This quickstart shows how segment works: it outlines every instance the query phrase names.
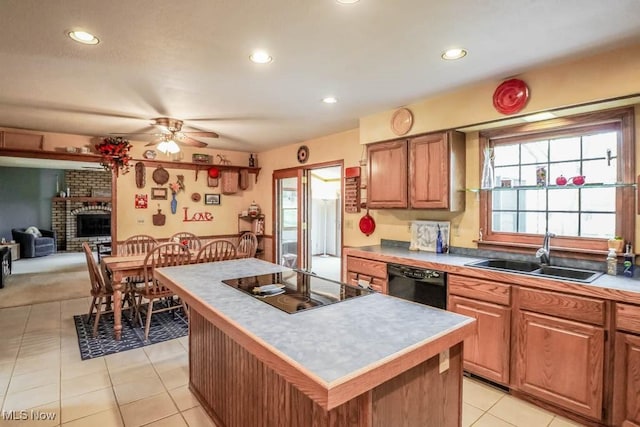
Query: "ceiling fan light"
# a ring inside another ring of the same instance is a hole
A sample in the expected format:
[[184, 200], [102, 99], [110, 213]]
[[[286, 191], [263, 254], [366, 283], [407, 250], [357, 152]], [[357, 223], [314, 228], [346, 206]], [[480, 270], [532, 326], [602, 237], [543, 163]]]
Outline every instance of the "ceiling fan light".
[[[181, 150], [180, 149], [176, 144], [176, 143], [172, 141], [171, 140], [161, 141], [157, 148], [160, 153], [165, 154], [169, 153], [171, 154], [176, 153]], [[171, 141], [179, 149], [176, 151], [170, 151], [175, 149], [170, 145]]]
[[180, 148], [175, 141], [171, 140], [170, 140], [166, 142], [167, 150], [168, 153], [173, 154], [178, 153], [180, 150]]

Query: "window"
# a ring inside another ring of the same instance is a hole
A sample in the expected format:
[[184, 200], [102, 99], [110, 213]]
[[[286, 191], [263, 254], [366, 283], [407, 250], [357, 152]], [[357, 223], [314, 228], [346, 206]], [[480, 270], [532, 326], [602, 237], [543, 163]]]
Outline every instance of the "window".
[[618, 234], [628, 241], [633, 241], [635, 193], [633, 186], [635, 173], [632, 120], [634, 110], [626, 109], [595, 113], [485, 132], [480, 134], [481, 152], [487, 147], [492, 147], [496, 187], [493, 191], [482, 191], [480, 217], [484, 244], [509, 246], [538, 247], [546, 230], [554, 233], [559, 237], [552, 243], [569, 251], [595, 251], [606, 250], [606, 240]]

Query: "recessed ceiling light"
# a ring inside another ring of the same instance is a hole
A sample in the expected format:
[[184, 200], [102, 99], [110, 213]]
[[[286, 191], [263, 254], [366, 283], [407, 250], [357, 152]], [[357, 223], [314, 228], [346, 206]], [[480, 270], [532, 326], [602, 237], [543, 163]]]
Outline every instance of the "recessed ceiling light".
[[459, 48], [452, 48], [454, 49], [449, 49], [442, 53], [441, 57], [445, 60], [454, 60], [459, 59], [467, 55], [467, 51], [463, 49]]
[[322, 102], [328, 104], [333, 104], [337, 103], [337, 99], [334, 97], [326, 97], [322, 99]]
[[95, 45], [99, 43], [99, 39], [92, 34], [84, 31], [68, 31], [67, 34], [70, 38], [77, 42], [90, 45]]
[[252, 62], [260, 64], [264, 64], [272, 62], [273, 58], [265, 51], [259, 50], [251, 54], [250, 58]]
[[522, 117], [522, 119], [528, 122], [533, 122], [551, 119], [556, 117], [553, 113], [549, 112], [540, 112], [542, 113], [538, 113]]
[[335, 0], [340, 4], [353, 4], [358, 2], [360, 0]]

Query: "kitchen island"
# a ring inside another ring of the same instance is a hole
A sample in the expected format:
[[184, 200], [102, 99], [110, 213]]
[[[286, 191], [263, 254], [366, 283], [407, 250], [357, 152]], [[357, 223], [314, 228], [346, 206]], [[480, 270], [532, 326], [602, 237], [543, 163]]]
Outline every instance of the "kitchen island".
[[459, 426], [461, 422], [462, 341], [474, 332], [475, 322], [471, 318], [375, 293], [292, 314], [288, 314], [254, 297], [221, 282], [227, 279], [292, 271], [285, 267], [252, 258], [159, 269], [158, 276], [163, 283], [174, 290], [190, 307], [189, 359], [190, 373], [190, 388], [218, 426]]

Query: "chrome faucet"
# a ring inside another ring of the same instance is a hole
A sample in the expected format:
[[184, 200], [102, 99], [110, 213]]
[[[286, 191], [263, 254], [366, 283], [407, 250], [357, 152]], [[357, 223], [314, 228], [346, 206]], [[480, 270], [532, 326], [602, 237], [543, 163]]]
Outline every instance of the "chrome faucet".
[[549, 250], [550, 238], [557, 236], [555, 234], [547, 231], [544, 236], [543, 243], [542, 247], [538, 249], [536, 253], [536, 257], [540, 259], [540, 264], [550, 265], [551, 261], [550, 260], [550, 248]]

